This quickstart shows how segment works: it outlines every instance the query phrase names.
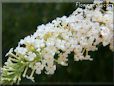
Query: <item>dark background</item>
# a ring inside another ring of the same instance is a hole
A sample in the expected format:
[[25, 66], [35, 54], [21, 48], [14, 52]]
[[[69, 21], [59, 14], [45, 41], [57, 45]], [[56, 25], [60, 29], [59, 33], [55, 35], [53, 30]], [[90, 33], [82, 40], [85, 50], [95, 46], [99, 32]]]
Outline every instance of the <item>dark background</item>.
[[[64, 15], [68, 16], [69, 15], [77, 8], [75, 5], [75, 3], [3, 3], [2, 6], [2, 21], [3, 25], [2, 34], [2, 52], [3, 56], [2, 61], [3, 59], [3, 64], [7, 61], [7, 57], [6, 59], [5, 55], [9, 50], [11, 47], [15, 48], [20, 40], [21, 39], [22, 39], [28, 35], [32, 34], [35, 32], [38, 25], [45, 24], [49, 22], [50, 22], [57, 17], [61, 17]], [[103, 48], [101, 44], [99, 47], [99, 50], [95, 52], [89, 52], [89, 53], [94, 60], [92, 61], [84, 61], [74, 62], [73, 59], [73, 54], [69, 55], [69, 66], [67, 67], [65, 67], [57, 65], [57, 70], [56, 70], [54, 75], [47, 75], [43, 73], [40, 75], [35, 75], [34, 74], [36, 83], [71, 83], [102, 83], [113, 82], [113, 55], [111, 51], [109, 50], [108, 46], [104, 47]], [[31, 82], [31, 81], [24, 78], [23, 78], [21, 82], [23, 84], [31, 84], [29, 83], [36, 84]]]

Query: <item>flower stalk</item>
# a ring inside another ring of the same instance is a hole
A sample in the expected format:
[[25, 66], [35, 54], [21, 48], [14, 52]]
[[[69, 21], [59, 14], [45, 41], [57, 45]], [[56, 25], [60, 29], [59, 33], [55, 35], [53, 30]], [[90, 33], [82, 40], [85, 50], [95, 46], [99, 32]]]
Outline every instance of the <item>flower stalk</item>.
[[[45, 70], [45, 74], [50, 75], [55, 73], [57, 63], [58, 64], [64, 66], [68, 66], [68, 55], [72, 52], [74, 52], [74, 61], [90, 60], [91, 61], [93, 60], [88, 53], [90, 51], [96, 51], [98, 47], [96, 47], [100, 44], [104, 45], [105, 46], [109, 45], [110, 49], [114, 52], [113, 45], [113, 31], [114, 33], [113, 24], [113, 7], [106, 7], [104, 11], [103, 6], [103, 1], [102, 3], [94, 2], [95, 3], [90, 5], [85, 6], [85, 9], [79, 8], [78, 8], [68, 17], [64, 16], [60, 18], [57, 18], [50, 23], [49, 23], [45, 25], [43, 24], [37, 27], [38, 28], [36, 32], [33, 35], [25, 37], [24, 39], [21, 39], [17, 47], [13, 50], [13, 48], [12, 47], [6, 55], [8, 57], [9, 57], [7, 61], [3, 67], [2, 70], [1, 80], [2, 84], [8, 84], [6, 85], [13, 84], [19, 84], [21, 80], [21, 77], [25, 77], [32, 80], [34, 83], [34, 74], [38, 74], [38, 75], [42, 73], [42, 70]], [[29, 70], [32, 70], [30, 76], [27, 75]], [[57, 57], [59, 58], [54, 58], [57, 52]], [[114, 3], [109, 0], [107, 0], [111, 2], [110, 3]], [[109, 3], [109, 2], [104, 1], [106, 2], [104, 3]], [[97, 5], [95, 9], [94, 6]]]

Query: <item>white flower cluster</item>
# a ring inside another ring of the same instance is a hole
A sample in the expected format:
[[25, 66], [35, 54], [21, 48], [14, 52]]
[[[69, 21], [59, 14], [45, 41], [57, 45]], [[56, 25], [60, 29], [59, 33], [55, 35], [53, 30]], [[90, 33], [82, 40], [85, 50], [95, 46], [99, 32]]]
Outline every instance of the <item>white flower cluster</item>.
[[[45, 25], [43, 24], [37, 27], [37, 30], [33, 35], [25, 37], [24, 39], [21, 39], [18, 45], [14, 51], [17, 54], [12, 56], [20, 57], [19, 56], [23, 58], [27, 61], [33, 63], [31, 62], [35, 62], [35, 64], [33, 67], [33, 68], [36, 73], [37, 74], [41, 74], [44, 69], [46, 74], [54, 74], [55, 69], [56, 71], [56, 66], [55, 62], [56, 62], [61, 65], [66, 66], [68, 65], [67, 60], [68, 62], [68, 54], [71, 54], [69, 53], [74, 52], [74, 61], [87, 60], [93, 61], [91, 60], [93, 60], [88, 53], [88, 51], [95, 51], [99, 48], [96, 47], [101, 43], [105, 46], [109, 45], [111, 50], [113, 50], [113, 31], [114, 33], [113, 24], [113, 7], [108, 7], [105, 9], [107, 10], [102, 12], [101, 7], [101, 5], [97, 5], [96, 8], [92, 8], [96, 5], [91, 4], [86, 6], [85, 9], [79, 8], [75, 11], [68, 17], [64, 16], [60, 18], [57, 18], [50, 23], [49, 23]], [[13, 49], [11, 49], [6, 56], [11, 55], [13, 51]]]

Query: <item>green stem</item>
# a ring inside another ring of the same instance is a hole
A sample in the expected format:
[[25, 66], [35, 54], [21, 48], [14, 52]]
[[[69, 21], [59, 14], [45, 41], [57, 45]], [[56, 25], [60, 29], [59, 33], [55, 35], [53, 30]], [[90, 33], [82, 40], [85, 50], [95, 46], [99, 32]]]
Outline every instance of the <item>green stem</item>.
[[9, 59], [13, 61], [18, 62], [18, 60], [17, 59], [9, 58]]
[[86, 49], [86, 55], [88, 55], [88, 51]]
[[17, 56], [12, 53], [10, 55], [16, 58], [17, 59], [19, 59]]
[[31, 75], [29, 76], [32, 77], [35, 71], [35, 67], [32, 71]]
[[19, 82], [22, 80], [20, 79], [22, 78], [18, 77], [17, 83], [19, 86]]
[[84, 53], [86, 49], [84, 48], [82, 51], [82, 55]]
[[28, 65], [25, 69], [24, 74], [23, 72], [23, 76], [24, 78], [28, 69]]

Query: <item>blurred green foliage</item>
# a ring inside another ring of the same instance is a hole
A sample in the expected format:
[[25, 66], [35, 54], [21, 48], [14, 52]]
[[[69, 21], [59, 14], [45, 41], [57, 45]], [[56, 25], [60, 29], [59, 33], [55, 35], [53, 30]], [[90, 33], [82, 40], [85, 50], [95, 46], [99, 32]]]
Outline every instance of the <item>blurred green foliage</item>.
[[[21, 39], [28, 35], [33, 34], [36, 30], [38, 25], [45, 24], [49, 22], [50, 22], [57, 17], [60, 17], [64, 15], [68, 16], [69, 15], [76, 9], [75, 3], [3, 3], [3, 8], [2, 6], [3, 12], [2, 10], [3, 18], [3, 28], [2, 32], [3, 36], [2, 41], [3, 64], [6, 62], [7, 58], [6, 59], [5, 55], [9, 50], [11, 47], [15, 48], [20, 40]], [[43, 73], [40, 75], [35, 75], [34, 74], [36, 83], [71, 83], [69, 82], [76, 83], [80, 83], [78, 82], [85, 83], [90, 83], [88, 82], [94, 83], [105, 82], [103, 83], [109, 82], [113, 82], [113, 55], [111, 51], [109, 50], [108, 46], [105, 47], [99, 46], [99, 50], [95, 52], [89, 52], [89, 53], [94, 60], [92, 61], [84, 61], [74, 62], [73, 59], [73, 54], [70, 54], [69, 57], [69, 66], [67, 67], [65, 67], [57, 65], [57, 70], [56, 70], [54, 75], [47, 75]], [[23, 78], [21, 83], [24, 84], [34, 84], [31, 81]]]

